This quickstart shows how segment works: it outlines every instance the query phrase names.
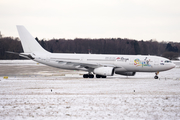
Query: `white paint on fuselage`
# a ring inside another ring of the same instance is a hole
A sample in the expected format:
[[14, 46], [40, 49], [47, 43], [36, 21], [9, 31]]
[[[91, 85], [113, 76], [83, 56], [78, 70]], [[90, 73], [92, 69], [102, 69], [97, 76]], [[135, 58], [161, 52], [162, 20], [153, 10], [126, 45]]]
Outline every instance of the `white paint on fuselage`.
[[156, 56], [138, 55], [119, 55], [97, 54], [67, 54], [49, 53], [51, 54], [47, 54], [41, 55], [43, 54], [36, 55], [39, 57], [35, 57], [35, 61], [54, 67], [61, 68], [61, 69], [78, 70], [82, 70], [87, 71], [87, 69], [78, 67], [79, 65], [76, 66], [76, 65], [70, 63], [84, 63], [100, 65], [106, 66], [113, 65], [113, 67], [120, 68], [122, 69], [122, 72], [156, 72], [168, 70], [176, 66], [172, 63], [171, 62], [165, 63], [165, 61], [169, 61], [168, 59], [161, 57]]

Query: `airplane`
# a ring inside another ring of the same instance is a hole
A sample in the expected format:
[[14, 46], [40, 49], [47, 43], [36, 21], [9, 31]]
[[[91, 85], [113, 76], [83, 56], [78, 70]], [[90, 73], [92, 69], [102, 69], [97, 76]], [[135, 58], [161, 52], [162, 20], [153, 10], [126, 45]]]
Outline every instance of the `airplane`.
[[25, 27], [21, 25], [17, 25], [17, 28], [21, 42], [23, 49], [24, 53], [19, 53], [19, 56], [36, 61], [37, 62], [50, 66], [62, 69], [73, 70], [78, 70], [85, 71], [88, 73], [83, 75], [83, 78], [94, 78], [94, 74], [97, 78], [105, 78], [108, 76], [112, 76], [115, 74], [123, 75], [128, 76], [133, 76], [138, 72], [155, 72], [155, 74], [154, 79], [158, 79], [158, 76], [159, 72], [169, 70], [175, 67], [175, 64], [170, 61], [169, 59], [157, 56], [143, 55], [120, 55], [98, 54], [87, 54], [65, 53], [51, 53], [45, 50], [35, 39], [28, 31]]

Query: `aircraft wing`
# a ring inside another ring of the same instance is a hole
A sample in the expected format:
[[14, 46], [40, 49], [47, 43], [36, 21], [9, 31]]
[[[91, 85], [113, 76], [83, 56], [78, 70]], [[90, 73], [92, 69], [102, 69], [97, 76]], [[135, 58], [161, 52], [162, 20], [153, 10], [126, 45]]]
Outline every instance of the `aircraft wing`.
[[83, 68], [88, 69], [94, 69], [100, 67], [116, 67], [112, 64], [105, 64], [101, 63], [103, 64], [94, 62], [87, 62], [89, 63], [81, 61], [80, 62], [76, 61], [71, 62], [73, 61], [66, 61], [62, 60], [64, 61], [55, 61], [59, 63], [59, 64], [70, 65], [71, 65], [78, 69], [79, 67], [79, 69]]

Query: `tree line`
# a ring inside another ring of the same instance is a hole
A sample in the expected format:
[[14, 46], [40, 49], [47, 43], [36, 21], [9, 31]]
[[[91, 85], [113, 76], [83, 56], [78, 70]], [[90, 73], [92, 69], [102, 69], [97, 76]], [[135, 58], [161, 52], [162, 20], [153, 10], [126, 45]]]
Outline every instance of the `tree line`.
[[[43, 48], [53, 53], [81, 53], [102, 54], [117, 54], [138, 55], [153, 55], [162, 56], [171, 59], [177, 59], [180, 54], [180, 43], [172, 42], [157, 42], [156, 40], [152, 40], [144, 41], [143, 40], [139, 41], [130, 39], [114, 38], [110, 38], [92, 39], [88, 38], [84, 39], [82, 38], [68, 39], [53, 39], [46, 41], [48, 40], [40, 40], [36, 37], [35, 39], [40, 43]], [[4, 51], [10, 51], [19, 53], [23, 52], [23, 50], [19, 38], [7, 37], [5, 37], [0, 39], [0, 59], [22, 59], [24, 58], [17, 56], [19, 55], [9, 54]]]

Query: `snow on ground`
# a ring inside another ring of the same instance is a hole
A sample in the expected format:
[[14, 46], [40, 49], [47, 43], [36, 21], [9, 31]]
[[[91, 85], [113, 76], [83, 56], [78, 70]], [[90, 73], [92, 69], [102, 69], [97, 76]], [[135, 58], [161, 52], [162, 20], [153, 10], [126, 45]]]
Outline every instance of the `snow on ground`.
[[24, 65], [28, 65], [37, 64], [37, 62], [30, 60], [0, 60], [0, 65], [2, 66], [3, 65], [7, 65], [5, 66], [10, 65], [22, 65], [20, 64]]
[[[106, 79], [83, 79], [81, 75], [77, 75], [83, 72], [63, 70], [35, 64], [29, 65], [20, 65], [13, 64], [9, 66], [3, 65], [0, 64], [0, 119], [6, 120], [13, 119], [61, 119], [66, 120], [70, 119], [72, 120], [97, 119], [95, 120], [104, 119], [119, 119], [132, 120], [136, 119], [141, 120], [147, 119], [148, 120], [180, 120], [180, 68], [176, 68], [159, 74], [160, 79], [157, 80], [153, 79], [155, 73], [137, 73], [136, 76], [129, 77], [119, 76], [109, 77]], [[3, 76], [9, 76], [9, 79], [3, 79]], [[66, 76], [67, 73], [70, 76]]]

